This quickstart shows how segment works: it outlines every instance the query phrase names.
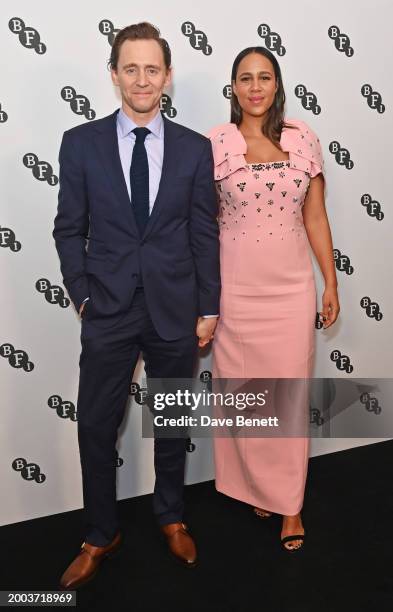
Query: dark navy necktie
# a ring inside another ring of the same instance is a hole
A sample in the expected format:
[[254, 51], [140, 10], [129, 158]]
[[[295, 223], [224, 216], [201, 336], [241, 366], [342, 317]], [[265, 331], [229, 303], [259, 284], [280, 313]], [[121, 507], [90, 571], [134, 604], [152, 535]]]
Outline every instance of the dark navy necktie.
[[140, 235], [144, 234], [143, 233], [149, 217], [149, 172], [148, 159], [145, 144], [145, 138], [150, 132], [149, 128], [139, 127], [132, 130], [136, 137], [132, 155], [130, 170], [131, 203], [132, 203], [136, 220]]

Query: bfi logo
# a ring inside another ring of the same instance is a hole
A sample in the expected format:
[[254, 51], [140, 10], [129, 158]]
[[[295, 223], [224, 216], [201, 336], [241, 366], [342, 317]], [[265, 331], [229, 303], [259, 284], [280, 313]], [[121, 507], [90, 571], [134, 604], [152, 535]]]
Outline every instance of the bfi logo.
[[15, 234], [13, 230], [9, 228], [3, 227], [0, 226], [0, 247], [5, 248], [10, 248], [13, 252], [17, 252], [21, 250], [21, 243], [16, 240]]
[[191, 453], [195, 451], [196, 447], [195, 443], [192, 442], [191, 438], [187, 438], [186, 441], [186, 445], [185, 443], [186, 448], [186, 452]]
[[366, 410], [369, 412], [373, 412], [377, 415], [381, 414], [382, 408], [379, 404], [378, 400], [376, 397], [372, 396], [367, 392], [364, 393], [360, 395], [360, 402], [364, 405]]
[[207, 389], [212, 392], [212, 375], [211, 371], [205, 370], [200, 373], [199, 378], [201, 382], [205, 384]]
[[38, 31], [31, 27], [26, 26], [22, 19], [16, 17], [10, 19], [8, 23], [9, 28], [13, 34], [17, 34], [20, 42], [24, 47], [29, 49], [31, 48], [35, 50], [37, 54], [44, 54], [47, 49], [45, 44], [41, 42], [40, 37]]
[[333, 350], [330, 356], [331, 360], [335, 363], [338, 370], [347, 372], [348, 373], [352, 373], [354, 368], [350, 362], [350, 358], [348, 356], [344, 355], [338, 350]]
[[195, 50], [201, 50], [204, 54], [208, 56], [212, 54], [212, 48], [208, 41], [206, 34], [203, 31], [195, 29], [195, 25], [191, 22], [184, 22], [181, 27], [181, 30], [184, 36], [188, 37], [191, 45]]
[[46, 301], [51, 304], [58, 304], [62, 308], [67, 308], [70, 304], [70, 300], [64, 296], [64, 291], [62, 287], [55, 285], [51, 285], [50, 281], [44, 278], [41, 278], [35, 283], [35, 287], [39, 293], [44, 294]]
[[115, 454], [115, 467], [121, 467], [124, 463], [124, 462], [123, 458], [119, 457], [118, 452], [116, 449]]
[[361, 198], [361, 204], [366, 208], [368, 216], [375, 218], [379, 221], [382, 221], [384, 218], [384, 214], [381, 210], [381, 206], [379, 202], [372, 199], [372, 196], [368, 194], [363, 194]]
[[147, 403], [147, 401], [148, 391], [146, 387], [141, 387], [138, 383], [132, 382], [130, 386], [130, 390], [129, 393], [139, 405], [143, 405]]
[[175, 118], [177, 114], [177, 110], [172, 106], [172, 101], [169, 95], [165, 94], [163, 94], [161, 98], [160, 105], [160, 110], [170, 118]]
[[298, 84], [295, 88], [294, 92], [297, 98], [299, 98], [304, 109], [314, 112], [312, 113], [318, 116], [321, 112], [321, 108], [318, 103], [316, 95], [314, 93], [307, 91], [306, 86], [302, 84]]
[[9, 343], [5, 343], [0, 346], [0, 355], [8, 360], [9, 364], [16, 369], [22, 369], [26, 372], [31, 372], [34, 368], [33, 362], [29, 361], [28, 355], [25, 351], [16, 349]]
[[53, 172], [53, 168], [48, 162], [44, 161], [40, 161], [37, 156], [33, 153], [28, 153], [23, 156], [23, 163], [26, 168], [31, 169], [34, 177], [38, 180], [47, 182], [49, 185], [54, 186], [58, 184], [58, 178]]
[[333, 154], [338, 165], [344, 166], [349, 170], [353, 169], [355, 163], [351, 159], [350, 153], [348, 149], [342, 147], [338, 141], [332, 141], [329, 145], [329, 151]]
[[5, 123], [8, 119], [8, 115], [3, 109], [2, 111], [2, 106], [0, 102], [0, 123]]
[[319, 427], [320, 426], [324, 423], [324, 419], [321, 415], [320, 410], [315, 408], [310, 408], [310, 418], [309, 422], [310, 424], [314, 424]]
[[380, 307], [378, 303], [372, 301], [367, 295], [360, 300], [360, 304], [362, 308], [366, 311], [366, 313], [369, 318], [373, 318], [377, 321], [381, 321], [384, 315], [380, 311]]
[[368, 84], [364, 84], [361, 89], [362, 96], [366, 98], [368, 106], [373, 110], [377, 110], [380, 114], [385, 112], [385, 106], [382, 102], [382, 97], [380, 93], [376, 91], [373, 91], [372, 86]]
[[16, 471], [21, 473], [22, 478], [27, 481], [34, 481], [40, 484], [46, 480], [46, 476], [42, 473], [38, 464], [34, 463], [27, 463], [27, 460], [24, 458], [16, 458], [12, 463], [12, 469]]
[[70, 103], [70, 107], [73, 112], [78, 115], [84, 115], [86, 119], [91, 120], [95, 119], [96, 113], [94, 110], [90, 108], [90, 101], [86, 96], [82, 95], [77, 95], [75, 89], [70, 86], [64, 86], [61, 91], [61, 96], [63, 100]]
[[281, 38], [279, 34], [271, 31], [269, 25], [265, 24], [260, 24], [257, 29], [258, 35], [263, 38], [266, 46], [271, 52], [276, 52], [279, 57], [284, 56], [286, 52], [285, 48], [282, 44]]
[[63, 401], [60, 395], [53, 395], [48, 398], [47, 403], [50, 408], [56, 411], [58, 416], [63, 419], [69, 419], [74, 422], [77, 421], [77, 414], [75, 406], [71, 401]]
[[329, 27], [328, 31], [328, 35], [330, 39], [334, 40], [335, 47], [339, 52], [344, 53], [348, 57], [352, 57], [354, 53], [353, 47], [351, 47], [350, 42], [348, 35], [341, 33], [339, 28], [333, 25]]
[[107, 37], [108, 42], [110, 46], [112, 46], [115, 38], [118, 32], [119, 32], [119, 28], [116, 29], [111, 21], [105, 19], [100, 21], [98, 28], [101, 34]]
[[225, 85], [222, 91], [224, 98], [225, 98], [230, 100], [232, 96], [232, 86], [230, 85]]
[[348, 275], [353, 274], [354, 270], [353, 266], [351, 264], [350, 259], [348, 256], [341, 254], [340, 250], [334, 248], [333, 252], [333, 256], [337, 270], [344, 272]]

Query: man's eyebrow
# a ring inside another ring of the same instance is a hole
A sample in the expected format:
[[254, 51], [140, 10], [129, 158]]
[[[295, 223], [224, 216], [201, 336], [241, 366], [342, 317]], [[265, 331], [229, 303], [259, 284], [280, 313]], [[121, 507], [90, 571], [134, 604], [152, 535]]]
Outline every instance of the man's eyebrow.
[[[124, 64], [123, 69], [126, 69], [130, 67], [137, 67], [139, 66], [135, 63], [129, 63], [125, 65]], [[159, 65], [149, 64], [147, 65], [142, 67], [149, 68], [160, 69], [160, 67]]]

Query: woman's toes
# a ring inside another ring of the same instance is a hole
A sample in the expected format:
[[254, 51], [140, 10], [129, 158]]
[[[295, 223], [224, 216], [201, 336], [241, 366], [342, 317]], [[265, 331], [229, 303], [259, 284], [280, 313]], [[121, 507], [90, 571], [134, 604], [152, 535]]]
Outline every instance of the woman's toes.
[[254, 507], [254, 512], [259, 516], [263, 517], [267, 517], [271, 516], [271, 514], [270, 512], [265, 510], [261, 508]]
[[288, 542], [283, 545], [285, 545], [287, 549], [291, 550], [300, 548], [302, 544], [302, 541], [298, 540], [293, 540], [295, 541]]

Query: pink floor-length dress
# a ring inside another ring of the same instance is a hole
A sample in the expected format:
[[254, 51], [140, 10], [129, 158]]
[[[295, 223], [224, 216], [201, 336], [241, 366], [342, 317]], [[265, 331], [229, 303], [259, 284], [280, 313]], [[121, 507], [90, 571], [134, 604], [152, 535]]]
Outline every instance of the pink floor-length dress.
[[[317, 309], [316, 289], [308, 239], [303, 223], [302, 208], [311, 178], [323, 171], [323, 161], [319, 140], [306, 123], [298, 120], [285, 120], [296, 129], [283, 128], [280, 145], [290, 155], [288, 160], [259, 164], [246, 164], [245, 156], [248, 147], [236, 124], [228, 123], [214, 128], [208, 135], [212, 142], [216, 184], [220, 200], [220, 233], [222, 288], [220, 314], [213, 344], [213, 377], [237, 379], [258, 378], [311, 378], [313, 365], [315, 324]], [[252, 505], [285, 515], [295, 515], [302, 509], [309, 456], [309, 437], [214, 437], [214, 449], [217, 490]], [[308, 414], [307, 400], [294, 401], [293, 410]]]

